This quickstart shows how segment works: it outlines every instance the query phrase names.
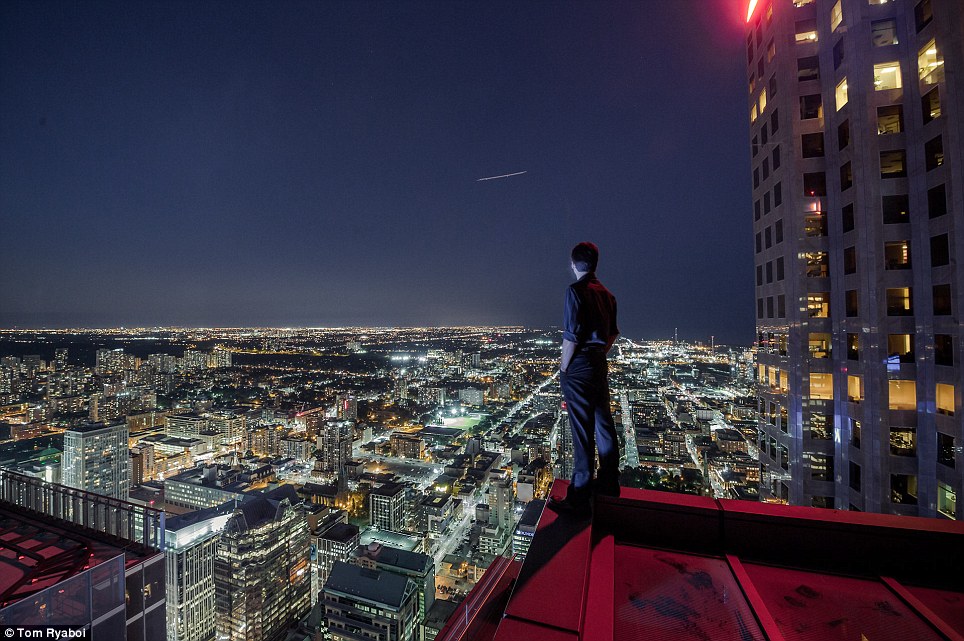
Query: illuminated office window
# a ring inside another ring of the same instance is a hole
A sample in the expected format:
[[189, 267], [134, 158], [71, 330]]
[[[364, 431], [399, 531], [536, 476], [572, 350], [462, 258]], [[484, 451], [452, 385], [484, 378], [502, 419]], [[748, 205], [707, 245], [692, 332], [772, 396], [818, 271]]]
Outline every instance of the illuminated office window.
[[793, 3], [794, 7], [800, 7], [811, 4], [816, 0], [793, 0]]
[[812, 373], [810, 375], [810, 398], [814, 400], [833, 400], [833, 385], [832, 374], [826, 373]]
[[892, 316], [905, 316], [913, 314], [912, 303], [912, 290], [908, 287], [890, 288], [886, 289], [886, 295], [887, 315]]
[[879, 91], [893, 89], [898, 89], [902, 87], [899, 63], [896, 61], [877, 64], [874, 67], [874, 80], [875, 90]]
[[811, 438], [817, 440], [829, 440], [833, 438], [833, 417], [825, 414], [811, 414], [809, 421], [810, 431]]
[[890, 334], [888, 337], [888, 357], [897, 359], [900, 362], [913, 363], [915, 358], [914, 349], [914, 336], [910, 334]]
[[918, 61], [918, 71], [920, 80], [922, 85], [935, 85], [943, 79], [943, 59], [937, 47], [935, 39], [931, 39], [924, 47], [919, 50]]
[[896, 20], [892, 19], [873, 21], [871, 24], [871, 34], [873, 46], [880, 47], [898, 44]]
[[755, 122], [758, 116], [756, 103], [754, 103], [751, 109], [750, 117], [751, 119], [751, 123]]
[[805, 237], [823, 237], [827, 235], [828, 231], [826, 211], [809, 211], [805, 213], [804, 225]]
[[809, 19], [807, 20], [799, 21], [795, 23], [795, 39], [797, 43], [817, 42], [817, 25], [815, 19]]
[[847, 79], [845, 76], [837, 85], [835, 90], [836, 110], [838, 111], [846, 105], [848, 101], [848, 90]]
[[759, 102], [758, 100], [759, 108], [759, 113], [762, 114], [766, 107], [767, 103], [767, 92], [766, 88], [763, 88], [759, 97]]
[[829, 293], [823, 292], [816, 292], [807, 294], [807, 310], [809, 318], [829, 318], [830, 314], [830, 298]]
[[883, 135], [899, 133], [904, 130], [903, 121], [903, 110], [902, 105], [889, 105], [877, 108], [877, 123], [878, 135]]
[[916, 455], [916, 429], [911, 427], [900, 427], [892, 426], [890, 429], [890, 451], [892, 455], [911, 457]]
[[890, 270], [894, 270], [907, 269], [911, 268], [910, 243], [907, 239], [898, 241], [888, 241], [884, 243], [884, 253], [885, 269]]
[[776, 50], [775, 43], [772, 38], [768, 45], [767, 50], [767, 63], [770, 63], [776, 55]]
[[864, 397], [862, 377], [849, 374], [848, 379], [848, 399], [850, 402], [859, 403], [863, 401]]
[[841, 24], [843, 20], [842, 5], [841, 7], [842, 0], [838, 0], [831, 9], [830, 20], [831, 31], [835, 31], [840, 24]]
[[811, 358], [820, 359], [831, 358], [831, 334], [827, 333], [809, 333], [809, 353]]
[[812, 481], [834, 481], [833, 463], [834, 461], [833, 456], [811, 453], [804, 454], [811, 472]]
[[824, 278], [829, 277], [829, 260], [828, 253], [823, 251], [814, 251], [812, 252], [805, 252], [800, 255], [806, 262], [806, 276], [809, 278]]
[[956, 490], [951, 486], [938, 480], [938, 497], [937, 508], [939, 512], [952, 519], [956, 518]]
[[888, 380], [888, 408], [891, 410], [916, 410], [916, 382], [913, 380]]

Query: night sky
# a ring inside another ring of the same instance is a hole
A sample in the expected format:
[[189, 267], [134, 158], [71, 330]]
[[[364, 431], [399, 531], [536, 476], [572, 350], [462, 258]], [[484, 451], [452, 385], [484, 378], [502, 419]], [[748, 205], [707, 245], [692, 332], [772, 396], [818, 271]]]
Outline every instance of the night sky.
[[[583, 239], [597, 242], [602, 252], [598, 275], [618, 297], [622, 334], [635, 338], [669, 337], [678, 326], [681, 338], [749, 343], [753, 337], [753, 261], [741, 0], [642, 0], [634, 3], [574, 2], [47, 2], [0, 3], [0, 326], [285, 326], [521, 324], [560, 325], [570, 247]], [[480, 182], [478, 178], [523, 171], [520, 176]]]

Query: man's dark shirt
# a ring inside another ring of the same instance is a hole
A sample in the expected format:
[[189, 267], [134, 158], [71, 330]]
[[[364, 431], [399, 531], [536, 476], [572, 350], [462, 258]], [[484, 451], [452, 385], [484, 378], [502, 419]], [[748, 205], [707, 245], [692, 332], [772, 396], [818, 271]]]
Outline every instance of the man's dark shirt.
[[574, 343], [580, 348], [588, 346], [607, 346], [610, 338], [617, 336], [619, 332], [616, 322], [617, 311], [615, 298], [596, 277], [594, 273], [590, 272], [568, 287], [566, 297], [563, 338]]

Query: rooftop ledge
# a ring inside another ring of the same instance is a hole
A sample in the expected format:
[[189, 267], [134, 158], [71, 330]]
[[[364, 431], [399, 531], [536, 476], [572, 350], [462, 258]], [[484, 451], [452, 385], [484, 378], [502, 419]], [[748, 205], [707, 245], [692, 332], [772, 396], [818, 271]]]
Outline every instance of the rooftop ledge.
[[[493, 564], [436, 638], [440, 641], [599, 641], [639, 639], [680, 640], [848, 640], [927, 639], [964, 640], [964, 524], [950, 521], [743, 502], [624, 488], [619, 499], [600, 498], [591, 521], [580, 522], [545, 509], [524, 564], [503, 557]], [[555, 481], [551, 494], [564, 497], [568, 482]]]

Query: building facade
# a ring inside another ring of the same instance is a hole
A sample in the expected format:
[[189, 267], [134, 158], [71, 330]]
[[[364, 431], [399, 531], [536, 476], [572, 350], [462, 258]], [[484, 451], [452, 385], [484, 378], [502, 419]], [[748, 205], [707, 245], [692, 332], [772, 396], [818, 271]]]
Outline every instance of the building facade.
[[754, 222], [761, 499], [795, 504], [900, 514], [962, 518], [956, 495], [962, 490], [962, 355], [961, 306], [964, 299], [964, 169], [961, 110], [964, 105], [964, 23], [959, 0], [754, 0], [749, 3], [746, 33]]

